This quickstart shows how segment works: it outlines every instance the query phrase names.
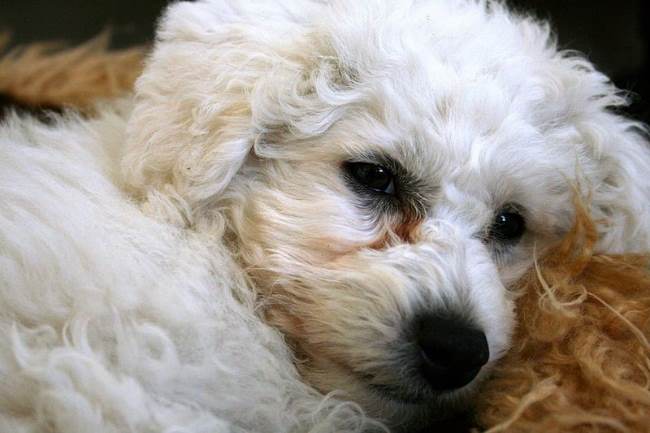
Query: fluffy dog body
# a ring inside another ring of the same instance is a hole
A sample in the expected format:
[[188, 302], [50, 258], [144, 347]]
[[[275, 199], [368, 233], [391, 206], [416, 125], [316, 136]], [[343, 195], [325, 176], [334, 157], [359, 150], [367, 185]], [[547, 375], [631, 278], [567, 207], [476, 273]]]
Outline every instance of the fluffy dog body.
[[[50, 126], [12, 117], [0, 131], [0, 345], [0, 431], [156, 431], [176, 428], [185, 431], [344, 431], [372, 427], [354, 405], [328, 400], [301, 381], [293, 363], [294, 354], [302, 378], [322, 392], [337, 390], [392, 426], [436, 418], [447, 403], [462, 402], [477, 382], [443, 394], [430, 389], [417, 373], [412, 323], [420, 316], [445, 310], [480, 328], [488, 341], [490, 365], [506, 351], [513, 325], [512, 297], [506, 288], [531, 266], [535, 251], [543, 251], [571, 228], [573, 183], [584, 185], [594, 218], [605, 221], [599, 250], [613, 252], [649, 249], [650, 156], [635, 124], [607, 110], [626, 102], [587, 61], [557, 52], [546, 27], [526, 18], [515, 17], [498, 4], [449, 0], [408, 2], [211, 1], [172, 4], [161, 24], [157, 44], [132, 98], [100, 109], [96, 120], [63, 119]], [[399, 194], [381, 197], [361, 188], [343, 170], [349, 162], [391, 167]], [[490, 236], [497, 213], [512, 208], [525, 217], [527, 232], [512, 245]]]
[[[161, 224], [146, 216], [116, 187], [114, 170], [124, 129], [123, 117], [106, 113], [99, 120], [58, 124], [56, 130], [25, 119], [11, 121], [2, 133], [2, 313], [2, 432], [72, 431], [168, 431], [171, 427], [190, 432], [239, 431], [287, 431], [304, 429], [319, 422], [317, 413], [322, 399], [299, 382], [282, 339], [254, 316], [253, 293], [221, 243], [214, 239]], [[345, 430], [350, 427], [328, 420], [326, 431]], [[340, 419], [355, 418], [355, 410], [342, 409]], [[331, 412], [326, 402], [322, 412]]]

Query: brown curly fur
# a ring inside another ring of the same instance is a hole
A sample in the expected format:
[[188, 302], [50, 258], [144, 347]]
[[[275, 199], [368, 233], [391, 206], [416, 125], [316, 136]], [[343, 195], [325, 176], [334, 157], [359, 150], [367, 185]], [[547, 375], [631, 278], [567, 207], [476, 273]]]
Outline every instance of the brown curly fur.
[[573, 232], [537, 265], [520, 283], [523, 294], [518, 301], [519, 326], [512, 349], [499, 365], [493, 379], [486, 384], [480, 396], [478, 418], [488, 432], [534, 433], [565, 432], [650, 432], [650, 286], [649, 257], [637, 255], [610, 255], [594, 254], [593, 249], [597, 237], [594, 225], [578, 203], [578, 215]]
[[[88, 109], [99, 99], [118, 96], [131, 90], [135, 80], [142, 70], [145, 47], [136, 47], [120, 50], [109, 50], [110, 37], [108, 33], [104, 33], [78, 46], [67, 48], [57, 43], [38, 43], [12, 49], [0, 56], [0, 93], [24, 105], [36, 107], [45, 106], [59, 107], [68, 106], [84, 109]], [[9, 34], [0, 34], [0, 53], [6, 50], [9, 43]]]
[[[597, 231], [582, 207], [578, 204], [578, 217], [573, 232], [548, 255], [520, 283], [521, 296], [518, 302], [519, 325], [512, 350], [500, 364], [492, 379], [485, 385], [478, 404], [477, 418], [486, 431], [519, 433], [650, 432], [650, 288], [649, 257], [633, 255], [622, 256], [593, 254]], [[25, 104], [89, 108], [96, 99], [116, 96], [130, 89], [141, 68], [144, 48], [109, 52], [107, 36], [101, 36], [78, 47], [57, 51], [52, 44], [38, 44], [12, 51], [0, 60], [0, 90]]]

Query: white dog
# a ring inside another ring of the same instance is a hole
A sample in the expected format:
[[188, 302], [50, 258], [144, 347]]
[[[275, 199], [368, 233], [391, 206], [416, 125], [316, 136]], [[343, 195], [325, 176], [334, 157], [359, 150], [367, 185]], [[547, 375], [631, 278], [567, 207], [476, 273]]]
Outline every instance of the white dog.
[[93, 120], [68, 115], [49, 125], [13, 115], [0, 129], [0, 432], [345, 432], [378, 428], [423, 426], [465, 405], [491, 364], [507, 350], [514, 320], [510, 286], [544, 249], [563, 235], [572, 225], [574, 185], [578, 184], [602, 230], [599, 249], [610, 253], [650, 249], [650, 153], [638, 125], [610, 111], [626, 99], [584, 58], [558, 51], [546, 25], [511, 13], [497, 2], [467, 0], [206, 0], [171, 4], [160, 24], [156, 44], [132, 99], [103, 106]]

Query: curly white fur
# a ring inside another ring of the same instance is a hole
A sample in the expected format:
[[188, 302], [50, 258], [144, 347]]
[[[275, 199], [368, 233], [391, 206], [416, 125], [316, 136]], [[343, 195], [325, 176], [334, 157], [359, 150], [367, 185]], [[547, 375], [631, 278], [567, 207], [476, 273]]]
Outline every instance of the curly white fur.
[[[512, 298], [507, 288], [532, 262], [534, 254], [558, 239], [572, 224], [572, 185], [579, 183], [596, 219], [603, 221], [600, 250], [612, 252], [650, 250], [650, 155], [639, 125], [610, 111], [626, 99], [584, 58], [557, 50], [546, 24], [511, 14], [500, 3], [468, 0], [331, 1], [307, 0], [207, 0], [172, 4], [160, 23], [156, 45], [132, 100], [113, 103], [92, 120], [67, 116], [50, 125], [14, 116], [0, 127], [0, 432], [74, 432], [355, 431], [379, 428], [353, 401], [387, 425], [414, 424], [438, 417], [446, 401], [464, 402], [477, 383], [446, 395], [436, 395], [414, 382], [403, 367], [404, 328], [417, 314], [442, 308], [462, 313], [485, 331], [493, 363], [506, 351], [513, 325]], [[351, 159], [371, 162], [379, 154], [397, 161], [414, 179], [418, 211], [408, 225], [399, 213], [379, 211], [347, 183], [340, 164]], [[517, 245], [504, 249], [480, 239], [500, 206], [517, 202], [527, 219], [528, 231]], [[372, 382], [420, 397], [424, 402], [409, 403], [372, 391]], [[340, 400], [323, 394], [335, 390]]]

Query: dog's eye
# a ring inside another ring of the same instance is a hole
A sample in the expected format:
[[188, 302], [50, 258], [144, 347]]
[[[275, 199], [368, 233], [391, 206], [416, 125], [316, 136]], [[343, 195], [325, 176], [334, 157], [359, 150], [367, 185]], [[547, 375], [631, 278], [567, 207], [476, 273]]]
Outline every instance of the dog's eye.
[[509, 206], [502, 209], [497, 213], [493, 222], [489, 230], [489, 238], [501, 242], [515, 242], [522, 237], [526, 229], [526, 223], [524, 218], [516, 207]]
[[354, 180], [359, 184], [375, 192], [391, 195], [395, 194], [395, 186], [394, 175], [391, 170], [383, 166], [370, 163], [356, 162], [349, 162], [344, 165], [345, 169]]

